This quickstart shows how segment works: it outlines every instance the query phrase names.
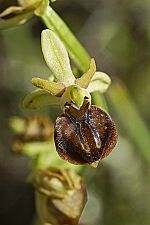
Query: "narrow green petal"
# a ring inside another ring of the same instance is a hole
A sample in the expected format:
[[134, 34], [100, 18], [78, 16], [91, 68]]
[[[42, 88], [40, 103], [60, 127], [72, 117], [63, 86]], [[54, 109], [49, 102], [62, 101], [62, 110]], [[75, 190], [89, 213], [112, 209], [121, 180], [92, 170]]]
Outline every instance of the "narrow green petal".
[[37, 90], [32, 92], [25, 97], [23, 101], [23, 107], [29, 109], [37, 109], [45, 106], [59, 104], [59, 98], [52, 95], [46, 91], [45, 90], [41, 90], [37, 89]]
[[1, 19], [2, 18], [6, 16], [10, 16], [12, 14], [17, 14], [23, 11], [24, 8], [19, 6], [11, 6], [7, 8], [1, 13], [0, 14]]
[[34, 8], [32, 7], [27, 7], [27, 8], [16, 6], [12, 6], [10, 7], [9, 7], [0, 14], [0, 29], [7, 29], [17, 25], [23, 24], [24, 23], [33, 16], [34, 12]]
[[16, 26], [23, 24], [33, 16], [33, 11], [29, 11], [31, 12], [19, 13], [21, 14], [16, 15], [13, 17], [9, 19], [0, 19], [0, 30], [6, 29]]
[[47, 29], [43, 31], [42, 32], [41, 38], [42, 48], [43, 54], [46, 62], [53, 74], [56, 78], [58, 82], [62, 82], [67, 86], [74, 83], [75, 78], [72, 72], [69, 59], [68, 54], [64, 45], [57, 35], [52, 31]]
[[61, 96], [63, 93], [65, 89], [65, 85], [61, 83], [51, 82], [50, 81], [38, 78], [32, 78], [32, 84], [39, 88], [43, 89], [47, 91], [51, 94], [57, 96]]
[[94, 75], [92, 80], [88, 87], [88, 90], [90, 93], [95, 91], [99, 91], [101, 93], [107, 92], [106, 91], [110, 85], [111, 84], [111, 80], [109, 76], [106, 74], [102, 72], [96, 72]]
[[96, 67], [95, 60], [93, 59], [91, 59], [90, 67], [88, 71], [81, 76], [80, 78], [76, 79], [75, 83], [81, 87], [83, 88], [87, 88], [92, 79], [92, 78], [94, 75], [96, 71]]

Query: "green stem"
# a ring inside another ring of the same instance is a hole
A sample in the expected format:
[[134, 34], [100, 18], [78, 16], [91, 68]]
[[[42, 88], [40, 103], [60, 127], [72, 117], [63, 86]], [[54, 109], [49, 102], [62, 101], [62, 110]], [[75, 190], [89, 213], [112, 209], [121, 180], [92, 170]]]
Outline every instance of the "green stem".
[[90, 56], [71, 31], [65, 23], [53, 9], [49, 6], [43, 11], [41, 9], [41, 12], [39, 11], [35, 14], [41, 18], [47, 27], [48, 28], [54, 30], [61, 39], [66, 46], [70, 55], [70, 56], [75, 63], [78, 67], [83, 73], [87, 71], [89, 67], [90, 61]]
[[92, 98], [93, 104], [94, 104], [101, 107], [102, 109], [108, 112], [107, 102], [106, 101], [104, 95], [97, 91], [93, 93], [92, 94]]
[[108, 96], [111, 101], [112, 106], [116, 113], [120, 122], [127, 134], [135, 144], [137, 148], [145, 160], [149, 163], [150, 163], [150, 156], [149, 152], [150, 140], [149, 131], [146, 125], [142, 119], [140, 115], [136, 106], [130, 97], [126, 88], [123, 86], [117, 83], [117, 84], [111, 86], [110, 90], [108, 92]]

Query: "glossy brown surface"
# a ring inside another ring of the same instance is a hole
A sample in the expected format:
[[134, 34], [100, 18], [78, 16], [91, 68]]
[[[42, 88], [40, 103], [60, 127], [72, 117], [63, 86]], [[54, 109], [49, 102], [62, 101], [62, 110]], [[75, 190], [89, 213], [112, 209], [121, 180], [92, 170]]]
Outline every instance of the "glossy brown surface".
[[57, 118], [55, 128], [55, 142], [57, 151], [60, 156], [64, 159], [74, 164], [78, 164], [91, 163], [98, 161], [107, 156], [111, 152], [115, 145], [117, 141], [117, 134], [116, 127], [114, 123], [108, 114], [101, 109], [96, 106], [91, 106], [86, 99], [83, 105], [80, 110], [77, 109], [72, 106], [70, 106], [66, 109], [64, 114]]

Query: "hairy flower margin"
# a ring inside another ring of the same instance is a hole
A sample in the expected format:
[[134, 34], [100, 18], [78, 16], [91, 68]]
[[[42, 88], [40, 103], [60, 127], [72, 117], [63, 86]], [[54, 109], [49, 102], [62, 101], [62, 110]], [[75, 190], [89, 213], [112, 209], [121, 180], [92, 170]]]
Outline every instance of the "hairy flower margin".
[[51, 81], [33, 77], [32, 82], [38, 89], [26, 96], [23, 102], [23, 107], [30, 109], [37, 109], [41, 107], [56, 104], [60, 105], [61, 109], [63, 110], [64, 114], [56, 120], [55, 129], [55, 143], [58, 154], [64, 159], [74, 164], [81, 164], [88, 163], [93, 167], [97, 167], [99, 161], [108, 155], [115, 146], [117, 139], [117, 133], [115, 125], [109, 115], [100, 108], [91, 106], [91, 97], [90, 93], [97, 91], [104, 94], [111, 82], [109, 76], [101, 72], [96, 72], [96, 67], [95, 60], [91, 59], [88, 71], [84, 73], [81, 77], [76, 79], [71, 69], [70, 62], [67, 51], [64, 45], [57, 35], [52, 31], [48, 29], [42, 31], [41, 38], [42, 49], [45, 60], [52, 73], [50, 80], [54, 80]]

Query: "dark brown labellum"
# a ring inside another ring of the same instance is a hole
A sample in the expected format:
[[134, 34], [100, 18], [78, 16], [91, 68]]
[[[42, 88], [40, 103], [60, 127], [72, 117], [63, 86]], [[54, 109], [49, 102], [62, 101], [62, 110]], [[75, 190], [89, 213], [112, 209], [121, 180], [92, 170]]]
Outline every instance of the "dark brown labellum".
[[80, 110], [76, 108], [72, 105], [69, 106], [61, 116], [57, 118], [55, 128], [55, 143], [58, 154], [64, 159], [74, 164], [80, 164], [89, 163], [94, 167], [98, 166], [96, 162], [105, 157], [111, 152], [115, 145], [117, 141], [117, 134], [116, 127], [109, 115], [100, 108], [96, 106], [91, 105], [86, 99], [83, 105]]

